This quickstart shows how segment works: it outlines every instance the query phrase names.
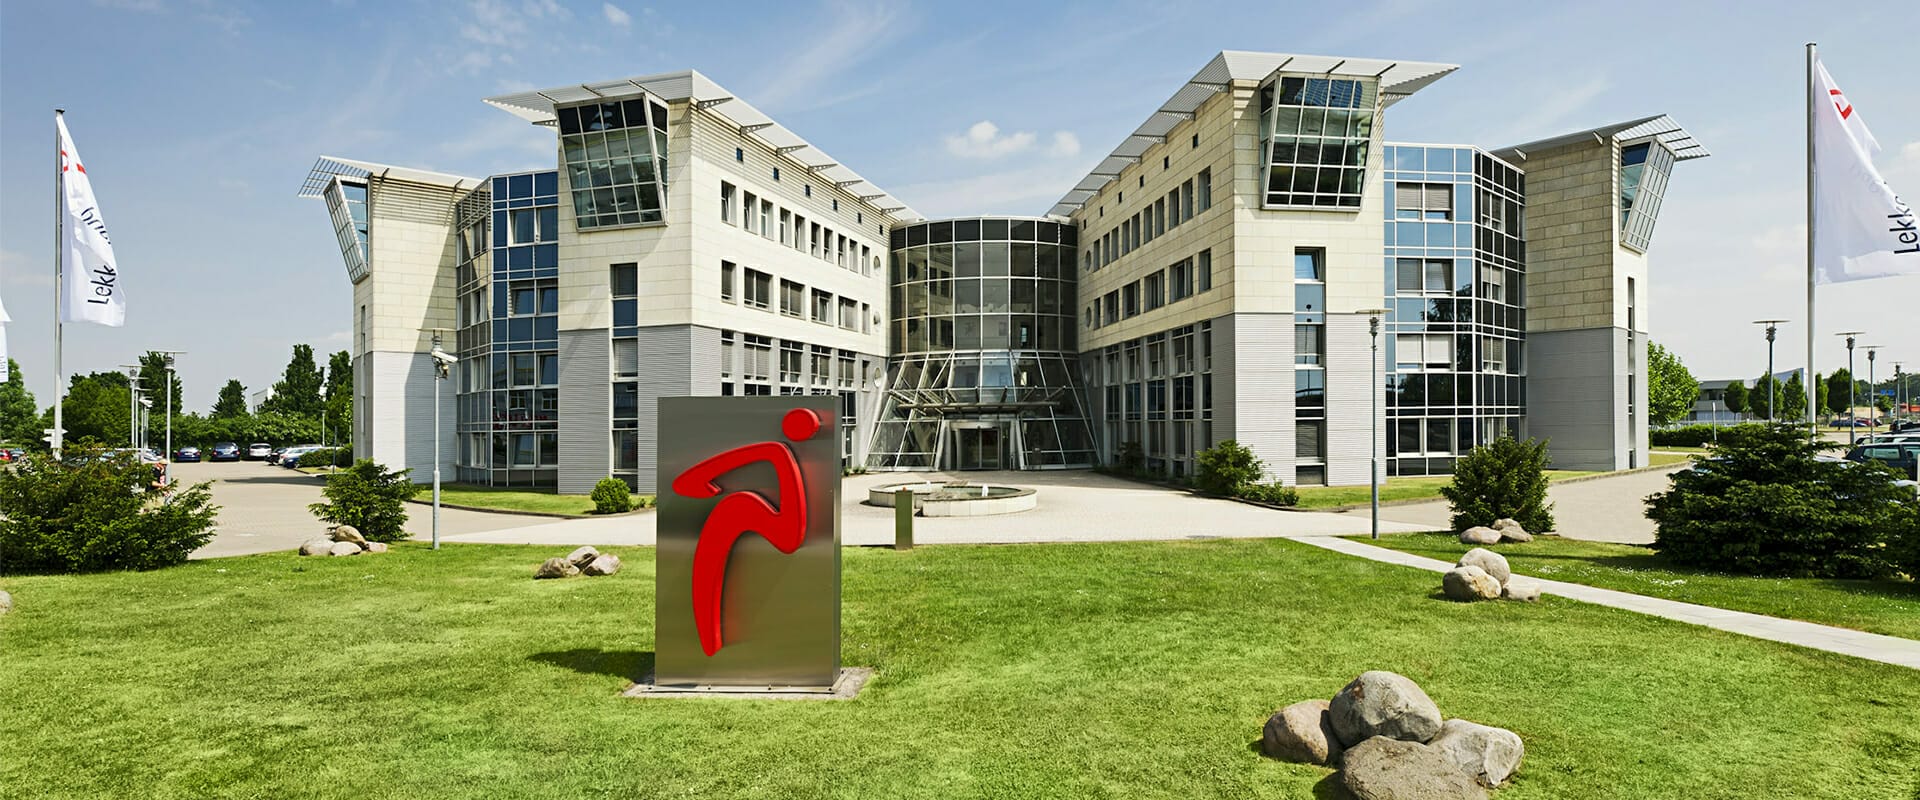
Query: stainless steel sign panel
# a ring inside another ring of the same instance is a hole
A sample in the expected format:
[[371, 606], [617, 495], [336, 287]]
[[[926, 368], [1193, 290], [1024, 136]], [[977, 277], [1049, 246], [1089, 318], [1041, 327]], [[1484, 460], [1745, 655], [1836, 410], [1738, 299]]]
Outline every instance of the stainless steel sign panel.
[[664, 685], [829, 687], [840, 669], [839, 400], [828, 396], [677, 397], [658, 400], [658, 493], [656, 567], [656, 683]]

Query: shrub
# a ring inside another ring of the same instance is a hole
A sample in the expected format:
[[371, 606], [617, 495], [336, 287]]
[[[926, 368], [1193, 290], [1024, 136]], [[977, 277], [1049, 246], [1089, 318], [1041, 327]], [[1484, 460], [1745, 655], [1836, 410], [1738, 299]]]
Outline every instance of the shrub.
[[1121, 445], [1116, 455], [1117, 466], [1123, 474], [1137, 474], [1141, 469], [1144, 463], [1144, 452], [1139, 441], [1128, 441]]
[[308, 452], [300, 455], [295, 466], [305, 468], [336, 466], [338, 455], [336, 449], [322, 449]]
[[322, 520], [330, 523], [351, 525], [369, 540], [389, 543], [408, 538], [403, 528], [407, 518], [404, 503], [416, 494], [420, 488], [409, 480], [409, 470], [390, 471], [370, 460], [359, 460], [350, 467], [328, 474], [323, 492], [326, 502], [311, 504], [308, 509]]
[[1529, 531], [1551, 531], [1555, 527], [1550, 505], [1546, 499], [1548, 481], [1545, 473], [1548, 461], [1546, 441], [1530, 439], [1524, 442], [1504, 437], [1475, 449], [1457, 461], [1453, 481], [1439, 491], [1450, 502], [1453, 530], [1491, 525], [1500, 518], [1513, 518]]
[[1733, 429], [1744, 427], [1763, 427], [1748, 423], [1737, 425], [1716, 427], [1712, 425], [1693, 425], [1649, 431], [1649, 442], [1651, 446], [1662, 447], [1702, 447], [1715, 442], [1718, 436], [1724, 436]]
[[1297, 489], [1277, 482], [1271, 483], [1251, 483], [1243, 485], [1238, 496], [1248, 500], [1282, 506], [1294, 506], [1298, 504], [1299, 498]]
[[1876, 577], [1895, 571], [1920, 548], [1920, 509], [1911, 490], [1895, 485], [1899, 475], [1879, 464], [1821, 460], [1821, 443], [1809, 440], [1803, 427], [1776, 424], [1725, 431], [1707, 459], [1673, 475], [1669, 490], [1648, 497], [1646, 516], [1657, 524], [1655, 549], [1679, 564], [1738, 573], [1827, 577]]
[[607, 514], [624, 513], [632, 509], [630, 488], [626, 482], [618, 478], [609, 476], [601, 479], [597, 482], [590, 495], [594, 503], [596, 514]]
[[65, 464], [44, 453], [34, 453], [0, 473], [0, 573], [70, 573], [128, 569], [143, 570], [178, 564], [212, 538], [217, 506], [213, 506], [208, 483], [174, 487], [170, 493], [155, 487], [153, 468], [126, 455], [104, 456], [97, 452], [70, 453]]
[[1194, 487], [1205, 494], [1232, 496], [1241, 494], [1243, 487], [1257, 483], [1263, 475], [1264, 463], [1247, 448], [1234, 440], [1226, 440], [1213, 447], [1198, 452], [1195, 456]]

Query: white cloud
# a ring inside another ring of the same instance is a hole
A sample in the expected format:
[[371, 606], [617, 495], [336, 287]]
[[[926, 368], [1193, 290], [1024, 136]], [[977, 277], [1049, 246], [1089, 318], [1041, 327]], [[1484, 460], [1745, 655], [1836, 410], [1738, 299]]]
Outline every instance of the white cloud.
[[1034, 214], [1043, 213], [1059, 199], [1063, 192], [1081, 178], [1094, 165], [1081, 159], [1043, 160], [1030, 166], [967, 176], [954, 179], [923, 182], [899, 187], [893, 194], [909, 202], [918, 211], [936, 219], [953, 215], [987, 213]]
[[[778, 66], [771, 79], [751, 94], [758, 107], [777, 112], [804, 98], [807, 109], [816, 110], [865, 92], [847, 93], [846, 87], [836, 85], [836, 78], [884, 49], [887, 42], [905, 33], [910, 26], [901, 17], [901, 6], [881, 2], [858, 7], [844, 0], [830, 3], [830, 17], [821, 28], [800, 34], [797, 38], [808, 43], [805, 49], [766, 61]], [[827, 102], [827, 92], [837, 92], [840, 96]]]
[[628, 12], [611, 3], [603, 3], [602, 8], [603, 15], [607, 22], [615, 27], [626, 28], [630, 26], [632, 18]]
[[1509, 106], [1522, 112], [1501, 118], [1499, 127], [1483, 131], [1472, 140], [1502, 145], [1521, 142], [1552, 135], [1569, 125], [1569, 120], [1584, 111], [1592, 102], [1612, 87], [1606, 75], [1597, 75], [1579, 85], [1565, 86], [1559, 83], [1541, 84], [1513, 99]]
[[994, 122], [982, 120], [969, 127], [964, 134], [945, 137], [946, 147], [949, 153], [965, 158], [996, 159], [1024, 151], [1031, 147], [1036, 137], [1032, 132], [1016, 132], [1003, 136]]
[[1081, 148], [1081, 144], [1077, 136], [1069, 131], [1056, 131], [1053, 135], [1052, 143], [1048, 149], [1047, 154], [1052, 157], [1061, 158], [1069, 158], [1079, 155]]

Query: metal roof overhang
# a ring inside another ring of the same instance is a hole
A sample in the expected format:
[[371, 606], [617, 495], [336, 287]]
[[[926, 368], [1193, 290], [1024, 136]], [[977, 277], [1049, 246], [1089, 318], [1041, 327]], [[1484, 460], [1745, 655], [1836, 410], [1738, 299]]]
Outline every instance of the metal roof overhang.
[[329, 156], [320, 156], [303, 182], [297, 197], [320, 197], [328, 184], [336, 177], [365, 181], [369, 176], [458, 189], [479, 186], [483, 181], [479, 179]]
[[1624, 144], [1654, 138], [1674, 152], [1676, 159], [1681, 161], [1710, 156], [1710, 152], [1687, 131], [1668, 115], [1662, 114], [1594, 128], [1494, 150], [1493, 154], [1512, 162], [1525, 161], [1528, 153], [1551, 150], [1577, 143], [1611, 139]]

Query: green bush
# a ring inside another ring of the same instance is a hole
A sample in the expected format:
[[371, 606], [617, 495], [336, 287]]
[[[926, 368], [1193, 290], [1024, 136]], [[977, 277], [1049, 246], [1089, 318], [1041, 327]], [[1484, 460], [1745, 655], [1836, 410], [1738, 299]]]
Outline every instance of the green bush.
[[303, 453], [298, 459], [295, 466], [303, 468], [310, 468], [336, 466], [340, 465], [338, 450], [330, 448]]
[[1679, 564], [1738, 573], [1827, 577], [1878, 577], [1903, 569], [1912, 574], [1920, 547], [1920, 505], [1910, 489], [1894, 485], [1900, 476], [1879, 464], [1820, 460], [1821, 443], [1809, 440], [1802, 426], [1772, 425], [1725, 431], [1707, 459], [1673, 475], [1669, 490], [1647, 497], [1646, 516], [1657, 524], [1655, 549]]
[[390, 471], [370, 460], [359, 460], [350, 467], [328, 474], [323, 492], [326, 502], [311, 504], [308, 509], [322, 520], [330, 523], [351, 525], [369, 540], [389, 543], [408, 538], [403, 528], [407, 518], [404, 504], [420, 490], [408, 479], [409, 470]]
[[1128, 441], [1121, 445], [1116, 455], [1116, 466], [1122, 474], [1134, 475], [1140, 472], [1144, 463], [1144, 452], [1139, 441]]
[[1194, 487], [1202, 493], [1225, 496], [1239, 496], [1244, 487], [1257, 483], [1263, 475], [1264, 463], [1251, 450], [1234, 440], [1225, 440], [1215, 446], [1196, 453]]
[[630, 486], [621, 479], [609, 476], [601, 479], [597, 482], [590, 495], [594, 503], [596, 514], [608, 514], [623, 513], [632, 510]]
[[1649, 441], [1651, 446], [1660, 447], [1703, 447], [1716, 441], [1717, 436], [1724, 436], [1733, 429], [1747, 427], [1763, 427], [1752, 422], [1729, 426], [1693, 425], [1649, 431]]
[[1276, 482], [1271, 483], [1250, 483], [1242, 486], [1238, 496], [1248, 500], [1282, 506], [1296, 506], [1299, 500], [1298, 489]]
[[1552, 531], [1555, 524], [1546, 495], [1548, 484], [1546, 473], [1548, 461], [1546, 441], [1530, 439], [1524, 442], [1504, 437], [1476, 448], [1456, 462], [1454, 479], [1439, 491], [1450, 502], [1452, 527], [1455, 531], [1477, 526], [1490, 526], [1500, 518], [1513, 518], [1529, 531]]
[[153, 468], [127, 455], [106, 456], [98, 451], [69, 452], [65, 464], [44, 453], [34, 453], [0, 472], [0, 573], [75, 573], [125, 569], [144, 570], [183, 563], [188, 555], [211, 539], [218, 507], [212, 504], [208, 483], [174, 487], [170, 493], [155, 487]]

